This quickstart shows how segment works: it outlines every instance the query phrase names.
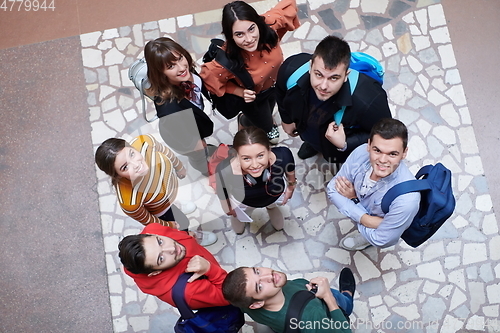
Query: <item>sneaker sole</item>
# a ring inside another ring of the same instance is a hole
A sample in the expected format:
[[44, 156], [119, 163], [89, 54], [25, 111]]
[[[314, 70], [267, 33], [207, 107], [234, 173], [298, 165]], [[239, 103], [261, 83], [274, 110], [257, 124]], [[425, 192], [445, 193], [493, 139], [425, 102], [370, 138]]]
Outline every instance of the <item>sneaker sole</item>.
[[363, 250], [367, 248], [372, 246], [373, 245], [369, 244], [365, 246], [352, 247], [348, 247], [344, 245], [344, 240], [342, 240], [339, 245], [344, 249], [350, 251], [358, 251]]

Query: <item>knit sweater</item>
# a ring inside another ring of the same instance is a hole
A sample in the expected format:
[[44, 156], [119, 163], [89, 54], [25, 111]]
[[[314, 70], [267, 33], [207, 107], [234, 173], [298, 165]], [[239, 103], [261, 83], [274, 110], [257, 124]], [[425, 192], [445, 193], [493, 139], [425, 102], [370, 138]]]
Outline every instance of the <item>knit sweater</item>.
[[172, 204], [177, 195], [178, 185], [177, 177], [174, 171], [178, 171], [183, 167], [182, 163], [174, 154], [171, 150], [157, 141], [150, 135], [141, 135], [133, 140], [130, 144], [134, 148], [140, 152], [149, 168], [148, 174], [134, 184], [128, 179], [122, 177], [116, 186], [116, 191], [119, 203], [123, 211], [129, 216], [145, 225], [152, 223], [158, 223], [172, 227], [174, 223], [161, 220], [157, 216], [163, 215]]

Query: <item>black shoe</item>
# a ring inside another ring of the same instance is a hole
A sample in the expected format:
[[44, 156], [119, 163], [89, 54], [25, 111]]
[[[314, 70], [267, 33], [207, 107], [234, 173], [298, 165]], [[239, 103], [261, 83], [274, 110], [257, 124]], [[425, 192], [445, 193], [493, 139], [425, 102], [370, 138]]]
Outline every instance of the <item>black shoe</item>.
[[306, 142], [304, 142], [301, 146], [298, 152], [298, 157], [302, 159], [306, 159], [314, 156], [318, 153], [311, 145]]
[[245, 127], [256, 126], [241, 112], [240, 112], [237, 117], [237, 121], [240, 126]]
[[345, 267], [347, 268], [343, 268], [340, 274], [339, 279], [339, 289], [341, 293], [345, 291], [349, 291], [350, 292], [352, 297], [354, 297], [354, 293], [356, 288], [355, 284], [355, 280], [352, 272], [349, 268]]

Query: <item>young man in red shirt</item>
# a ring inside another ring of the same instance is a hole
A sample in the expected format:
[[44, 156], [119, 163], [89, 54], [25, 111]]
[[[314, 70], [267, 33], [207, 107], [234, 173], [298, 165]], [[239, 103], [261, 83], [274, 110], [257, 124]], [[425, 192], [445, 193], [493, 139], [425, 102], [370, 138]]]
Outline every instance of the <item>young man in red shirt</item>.
[[186, 302], [191, 309], [197, 309], [218, 306], [224, 306], [229, 304], [224, 298], [221, 291], [222, 285], [227, 273], [217, 262], [211, 253], [199, 244], [196, 239], [184, 231], [181, 231], [155, 223], [151, 223], [144, 228], [141, 234], [127, 236], [119, 243], [119, 255], [126, 274], [133, 278], [137, 285], [144, 293], [153, 295], [175, 307], [172, 297], [172, 289], [179, 276], [185, 272], [195, 273], [188, 281], [185, 293]]

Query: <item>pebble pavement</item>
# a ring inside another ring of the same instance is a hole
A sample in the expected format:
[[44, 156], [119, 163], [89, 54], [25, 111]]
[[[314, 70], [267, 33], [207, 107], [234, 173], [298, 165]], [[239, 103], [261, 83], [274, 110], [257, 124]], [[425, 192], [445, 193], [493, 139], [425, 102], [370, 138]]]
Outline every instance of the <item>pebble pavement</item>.
[[[356, 226], [327, 201], [324, 187], [335, 171], [319, 157], [303, 160], [296, 158], [298, 186], [292, 199], [283, 209], [286, 217], [284, 230], [276, 233], [269, 223], [266, 209], [256, 209], [250, 214], [254, 220], [242, 236], [235, 235], [206, 179], [193, 170], [180, 183], [179, 198], [196, 202], [199, 210], [189, 215], [193, 227], [215, 231], [219, 241], [208, 248], [227, 271], [240, 266], [267, 266], [286, 272], [289, 278], [323, 276], [330, 278], [332, 287], [338, 287], [338, 274], [345, 265], [352, 269], [358, 284], [352, 321], [355, 332], [500, 332], [500, 235], [481, 161], [465, 96], [442, 6], [438, 0], [298, 0], [301, 28], [286, 34], [281, 43], [285, 57], [300, 52], [312, 52], [319, 41], [328, 34], [342, 35], [354, 51], [363, 51], [377, 58], [386, 70], [384, 82], [393, 116], [408, 125], [410, 138], [406, 162], [414, 173], [425, 164], [441, 162], [453, 172], [453, 188], [457, 202], [456, 211], [440, 230], [423, 246], [413, 249], [403, 242], [386, 249], [369, 248], [358, 252], [348, 252], [338, 246], [339, 240]], [[139, 94], [127, 76], [128, 67], [142, 55], [145, 42], [161, 36], [170, 36], [190, 51], [199, 64], [211, 38], [220, 35], [220, 9], [80, 35], [94, 150], [108, 137], [130, 138], [143, 133], [153, 133], [159, 140], [158, 121], [148, 124], [143, 119]], [[123, 214], [107, 176], [96, 169], [114, 332], [171, 332], [178, 317], [176, 309], [152, 296], [143, 294], [122, 271], [117, 252], [118, 242], [124, 235], [139, 233], [143, 226]], [[215, 122], [215, 132], [209, 143], [230, 143], [236, 130], [236, 120], [228, 121], [213, 112], [206, 101], [206, 111]], [[280, 145], [289, 146], [295, 156], [301, 143], [299, 139], [290, 138], [281, 130]], [[262, 1], [251, 4], [261, 13], [272, 7], [277, 1]], [[261, 332], [263, 328], [248, 319], [243, 333]], [[154, 106], [148, 101], [149, 116], [154, 115]]]

